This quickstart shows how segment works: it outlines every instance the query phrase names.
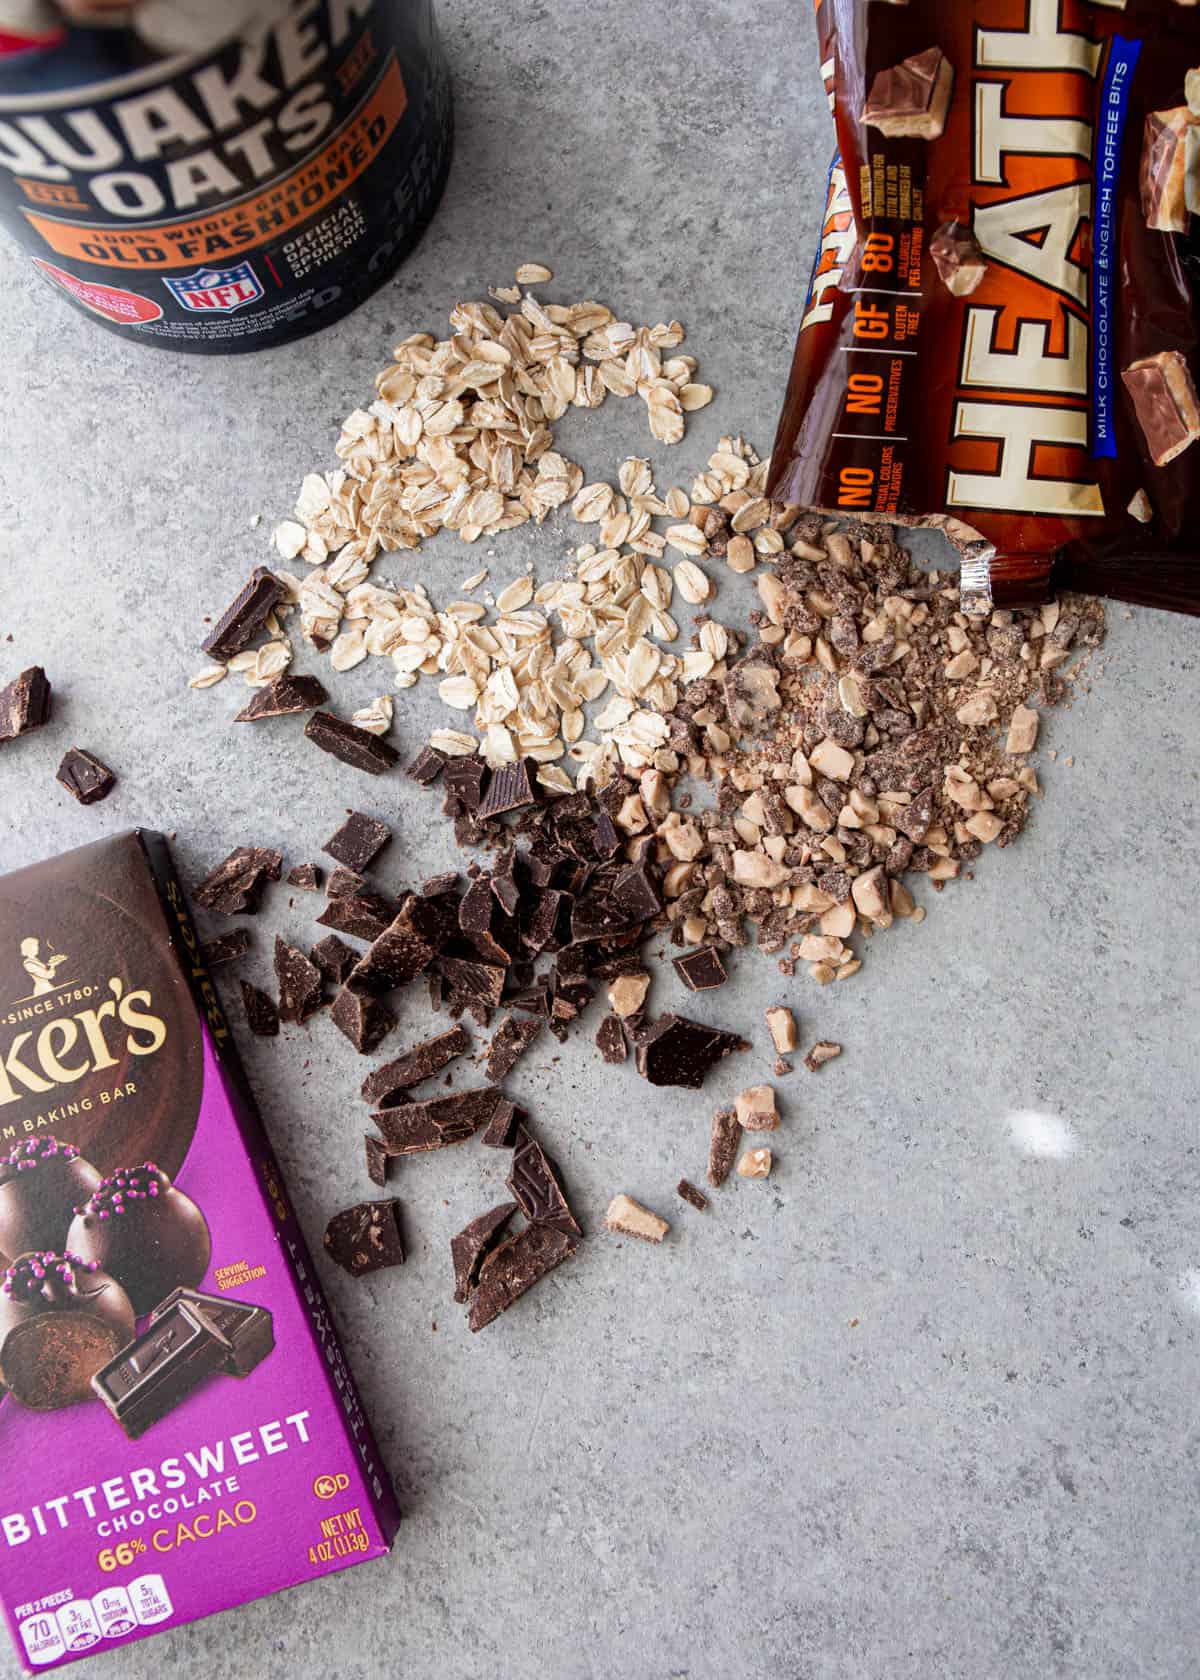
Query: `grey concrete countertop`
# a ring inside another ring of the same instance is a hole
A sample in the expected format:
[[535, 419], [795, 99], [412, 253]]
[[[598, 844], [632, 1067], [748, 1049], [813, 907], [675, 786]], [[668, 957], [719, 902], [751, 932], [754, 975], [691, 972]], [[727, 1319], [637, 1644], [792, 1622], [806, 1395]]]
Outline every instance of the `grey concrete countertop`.
[[[450, 1299], [447, 1238], [501, 1191], [490, 1151], [449, 1151], [398, 1174], [414, 1249], [406, 1269], [355, 1282], [320, 1264], [406, 1513], [392, 1558], [110, 1656], [104, 1671], [144, 1680], [179, 1662], [210, 1679], [401, 1675], [411, 1680], [931, 1680], [1169, 1680], [1193, 1676], [1200, 1629], [1195, 1368], [1200, 1347], [1200, 1054], [1196, 1037], [1196, 624], [1116, 607], [1090, 690], [1044, 730], [1044, 798], [1017, 849], [983, 858], [975, 882], [927, 899], [929, 920], [876, 941], [859, 978], [825, 992], [748, 951], [706, 1013], [754, 1032], [766, 1075], [762, 1008], [787, 996], [812, 1035], [845, 1043], [840, 1062], [781, 1082], [786, 1114], [769, 1183], [731, 1182], [702, 1216], [673, 1197], [680, 1173], [702, 1180], [710, 1113], [748, 1078], [730, 1064], [698, 1098], [601, 1067], [588, 1033], [528, 1057], [511, 1081], [561, 1162], [591, 1231], [580, 1258], [474, 1339]], [[534, 258], [557, 270], [556, 296], [603, 298], [634, 322], [679, 317], [718, 397], [675, 452], [653, 449], [663, 483], [688, 482], [725, 429], [769, 447], [831, 148], [808, 12], [792, 0], [488, 8], [441, 0], [459, 110], [457, 157], [442, 213], [398, 279], [340, 326], [280, 352], [202, 360], [129, 347], [67, 310], [5, 243], [0, 495], [0, 678], [40, 661], [57, 687], [53, 726], [0, 758], [0, 830], [5, 868], [137, 823], [174, 830], [180, 869], [192, 881], [236, 843], [279, 844], [293, 861], [309, 858], [352, 802], [395, 822], [385, 881], [417, 880], [456, 861], [428, 796], [400, 777], [372, 785], [278, 730], [232, 731], [233, 684], [191, 695], [201, 623], [269, 553], [266, 537], [400, 335], [444, 328], [447, 309]], [[307, 1230], [364, 1193], [358, 1058], [323, 1020], [243, 1049]], [[565, 421], [562, 444], [597, 475], [650, 445], [639, 403]], [[52, 779], [59, 754], [75, 741], [114, 763], [121, 785], [106, 805], [78, 808]], [[496, 540], [493, 579], [559, 566], [570, 531], [555, 523]], [[597, 1228], [615, 1190], [637, 1195], [675, 1220], [662, 1249], [616, 1240]], [[446, 536], [390, 574], [424, 578], [443, 594], [484, 558]], [[441, 712], [431, 684], [397, 697], [396, 741], [414, 750]], [[1062, 1121], [1071, 1148], [1033, 1157], [1018, 1147], [1013, 1118], [1028, 1110]], [[277, 892], [267, 924], [304, 934], [308, 907]], [[380, 691], [380, 669], [334, 678], [342, 704]], [[397, 1045], [428, 1031], [428, 1011], [406, 997]], [[685, 1001], [669, 971], [655, 981], [660, 1005]]]

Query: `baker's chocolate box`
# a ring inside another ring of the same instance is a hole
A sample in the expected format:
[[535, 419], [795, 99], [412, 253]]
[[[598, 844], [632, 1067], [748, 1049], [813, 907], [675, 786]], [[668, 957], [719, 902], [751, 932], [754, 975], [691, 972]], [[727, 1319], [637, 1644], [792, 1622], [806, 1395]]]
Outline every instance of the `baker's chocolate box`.
[[0, 1561], [0, 1597], [25, 1669], [37, 1673], [385, 1554], [398, 1521], [391, 1489], [238, 1058], [162, 836], [133, 831], [0, 878]]

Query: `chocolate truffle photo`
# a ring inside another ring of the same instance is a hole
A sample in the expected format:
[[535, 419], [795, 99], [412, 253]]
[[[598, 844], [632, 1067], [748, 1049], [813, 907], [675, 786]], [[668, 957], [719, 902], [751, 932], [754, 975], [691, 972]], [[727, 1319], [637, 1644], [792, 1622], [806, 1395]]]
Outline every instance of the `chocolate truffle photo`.
[[210, 1262], [211, 1244], [208, 1226], [197, 1204], [171, 1184], [169, 1176], [149, 1160], [140, 1166], [122, 1169], [101, 1180], [88, 1200], [77, 1209], [66, 1240], [69, 1251], [109, 1272], [123, 1287], [140, 1317], [177, 1288], [198, 1286]]
[[9, 1260], [33, 1251], [61, 1251], [76, 1208], [90, 1196], [100, 1183], [101, 1174], [82, 1157], [78, 1148], [49, 1134], [17, 1144], [0, 1159], [0, 1256]]
[[23, 1254], [7, 1270], [0, 1285], [0, 1376], [18, 1404], [37, 1411], [54, 1410], [92, 1399], [92, 1378], [135, 1334], [134, 1308], [122, 1286], [95, 1264], [68, 1253], [46, 1251]]

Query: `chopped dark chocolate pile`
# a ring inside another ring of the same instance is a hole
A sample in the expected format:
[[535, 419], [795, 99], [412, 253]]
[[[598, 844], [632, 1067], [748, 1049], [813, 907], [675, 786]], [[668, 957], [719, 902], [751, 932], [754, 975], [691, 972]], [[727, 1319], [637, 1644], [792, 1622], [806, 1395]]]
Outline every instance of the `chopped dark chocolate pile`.
[[22, 672], [0, 691], [0, 742], [14, 739], [44, 725], [50, 717], [51, 701], [51, 686], [42, 668], [35, 666]]
[[255, 569], [245, 585], [201, 645], [203, 652], [215, 661], [226, 662], [250, 643], [262, 628], [266, 620], [285, 595], [284, 585], [264, 566]]
[[720, 953], [715, 946], [706, 946], [673, 960], [673, 967], [688, 989], [694, 992], [714, 989], [724, 984], [729, 977]]
[[354, 1277], [379, 1269], [404, 1264], [406, 1257], [401, 1230], [399, 1201], [391, 1200], [359, 1204], [335, 1215], [329, 1222], [324, 1235], [324, 1246], [331, 1259]]
[[451, 1251], [455, 1281], [454, 1299], [458, 1303], [465, 1303], [476, 1282], [480, 1266], [487, 1255], [501, 1239], [518, 1208], [516, 1202], [506, 1202], [499, 1205], [472, 1221], [460, 1232], [451, 1239]]
[[397, 907], [394, 901], [372, 892], [365, 891], [353, 894], [329, 898], [321, 915], [316, 918], [318, 924], [366, 941], [374, 941], [387, 931], [396, 917]]
[[334, 1023], [360, 1054], [370, 1054], [396, 1024], [395, 1017], [383, 1000], [357, 993], [344, 984], [334, 1000], [330, 1014]]
[[457, 1023], [452, 1029], [423, 1041], [370, 1073], [362, 1083], [361, 1092], [364, 1101], [376, 1108], [394, 1107], [406, 1100], [406, 1092], [412, 1087], [432, 1077], [470, 1048], [470, 1038], [465, 1028]]
[[423, 747], [417, 757], [407, 769], [406, 774], [421, 785], [430, 786], [440, 777], [448, 760], [446, 756], [430, 745]]
[[296, 715], [323, 705], [328, 699], [327, 691], [315, 677], [284, 672], [256, 691], [252, 698], [235, 716], [234, 722], [255, 721], [287, 715]]
[[521, 1111], [509, 1099], [501, 1098], [489, 1123], [480, 1140], [482, 1145], [493, 1148], [511, 1148], [515, 1146], [518, 1133], [521, 1129]]
[[381, 1187], [386, 1185], [388, 1179], [391, 1157], [383, 1141], [372, 1134], [364, 1134], [365, 1157], [367, 1173], [370, 1180]]
[[281, 878], [283, 860], [280, 852], [264, 848], [238, 847], [197, 885], [192, 894], [194, 902], [206, 909], [225, 914], [253, 914], [258, 911], [263, 889], [268, 881], [275, 882]]
[[489, 1324], [546, 1275], [574, 1253], [578, 1245], [578, 1239], [553, 1227], [530, 1225], [505, 1240], [486, 1257], [481, 1267], [478, 1282], [469, 1298], [468, 1321], [470, 1330], [475, 1333]]
[[314, 892], [319, 891], [322, 881], [322, 872], [314, 863], [301, 863], [296, 865], [287, 873], [286, 880], [288, 884], [300, 890]]
[[395, 748], [381, 738], [329, 712], [316, 711], [305, 725], [305, 736], [321, 749], [352, 767], [373, 775], [383, 774], [394, 766], [399, 756]]
[[503, 1095], [496, 1087], [492, 1086], [413, 1103], [407, 1103], [375, 1111], [372, 1118], [393, 1155], [423, 1153], [465, 1141], [493, 1117]]
[[712, 1123], [707, 1173], [708, 1182], [714, 1187], [720, 1187], [725, 1181], [734, 1165], [743, 1132], [735, 1110], [730, 1108], [718, 1111], [714, 1116]]
[[310, 953], [312, 959], [331, 983], [341, 986], [359, 959], [359, 954], [335, 935], [330, 933], [314, 945]]
[[103, 801], [116, 785], [116, 774], [100, 760], [85, 750], [73, 747], [65, 753], [56, 773], [56, 779], [80, 804], [89, 805]]
[[733, 1052], [750, 1049], [750, 1045], [736, 1034], [699, 1023], [675, 1014], [667, 1014], [639, 1035], [636, 1057], [638, 1072], [652, 1085], [699, 1089], [713, 1066]]
[[540, 1033], [542, 1022], [536, 1018], [519, 1019], [509, 1015], [493, 1035], [486, 1063], [486, 1069], [489, 1079], [497, 1082], [504, 1079]]
[[685, 1178], [681, 1178], [676, 1187], [678, 1195], [697, 1209], [702, 1211], [707, 1209], [709, 1205], [708, 1198], [696, 1187]]
[[238, 927], [218, 936], [201, 946], [201, 956], [210, 969], [238, 960], [250, 950], [252, 942], [248, 930]]
[[285, 1022], [302, 1023], [324, 1006], [322, 970], [303, 952], [277, 935], [274, 950], [274, 967], [279, 989], [279, 1018]]
[[550, 1225], [575, 1237], [582, 1234], [571, 1211], [554, 1163], [523, 1126], [517, 1132], [513, 1161], [507, 1183], [510, 1191], [531, 1223]]
[[357, 872], [364, 871], [391, 839], [391, 829], [384, 823], [366, 814], [356, 811], [350, 813], [345, 822], [324, 844], [322, 849], [345, 867]]
[[[378, 996], [409, 983], [418, 976], [436, 954], [434, 945], [414, 930], [406, 905], [383, 932], [377, 936], [348, 978], [347, 983], [351, 988]], [[336, 901], [339, 905], [354, 905], [362, 899], [343, 899]]]
[[525, 808], [539, 802], [536, 762], [531, 759], [522, 759], [515, 763], [501, 766], [493, 772], [486, 794], [479, 805], [477, 815], [481, 821]]
[[252, 1033], [261, 1037], [273, 1037], [278, 1035], [280, 1022], [278, 1010], [273, 999], [259, 988], [242, 979], [240, 984], [246, 1021]]
[[616, 1014], [608, 1014], [602, 1019], [596, 1032], [595, 1041], [604, 1061], [612, 1065], [621, 1065], [628, 1059], [628, 1046], [621, 1019]]

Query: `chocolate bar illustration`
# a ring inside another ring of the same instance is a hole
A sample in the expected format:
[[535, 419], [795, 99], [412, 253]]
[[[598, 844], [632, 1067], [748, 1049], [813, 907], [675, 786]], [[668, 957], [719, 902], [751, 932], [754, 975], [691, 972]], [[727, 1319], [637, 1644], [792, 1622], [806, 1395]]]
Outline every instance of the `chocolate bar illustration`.
[[208, 1325], [219, 1338], [224, 1338], [231, 1346], [223, 1368], [229, 1374], [240, 1378], [248, 1375], [275, 1347], [271, 1312], [262, 1306], [204, 1293], [194, 1289], [180, 1287], [172, 1292], [151, 1313], [151, 1326], [181, 1301], [198, 1318]]

